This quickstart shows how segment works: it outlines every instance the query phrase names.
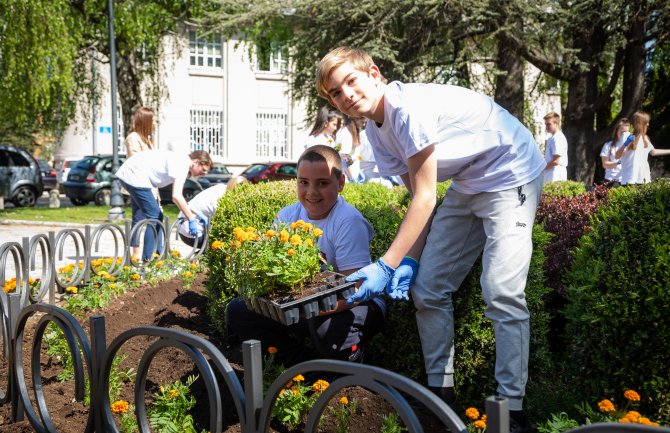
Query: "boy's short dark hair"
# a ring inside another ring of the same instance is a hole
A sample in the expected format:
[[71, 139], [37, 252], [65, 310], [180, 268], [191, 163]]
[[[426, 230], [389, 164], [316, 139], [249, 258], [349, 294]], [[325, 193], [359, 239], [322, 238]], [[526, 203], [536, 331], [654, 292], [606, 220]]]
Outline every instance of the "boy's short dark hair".
[[333, 169], [334, 174], [339, 178], [343, 174], [341, 156], [337, 150], [329, 146], [323, 145], [316, 145], [308, 148], [302, 153], [298, 160], [297, 166], [298, 168], [303, 161], [316, 162], [327, 162]]

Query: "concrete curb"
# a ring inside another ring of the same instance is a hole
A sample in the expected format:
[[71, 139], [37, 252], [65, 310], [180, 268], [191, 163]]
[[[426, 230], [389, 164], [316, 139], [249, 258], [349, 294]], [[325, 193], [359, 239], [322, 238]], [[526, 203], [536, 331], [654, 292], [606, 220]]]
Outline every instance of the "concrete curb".
[[[51, 221], [41, 221], [19, 220], [8, 220], [0, 220], [0, 225], [26, 225], [43, 226], [66, 227], [77, 227], [77, 228], [85, 226], [86, 224], [80, 223], [57, 222]], [[93, 222], [88, 224], [89, 225], [95, 226], [108, 223], [108, 221], [100, 221], [98, 222]]]

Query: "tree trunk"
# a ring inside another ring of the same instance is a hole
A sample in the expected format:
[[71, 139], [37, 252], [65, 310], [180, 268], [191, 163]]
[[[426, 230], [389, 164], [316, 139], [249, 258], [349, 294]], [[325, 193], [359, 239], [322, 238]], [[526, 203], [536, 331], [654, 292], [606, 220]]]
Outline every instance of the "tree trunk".
[[130, 133], [132, 116], [135, 110], [143, 106], [142, 93], [140, 87], [142, 81], [137, 74], [138, 68], [135, 64], [135, 54], [131, 54], [124, 56], [117, 55], [117, 84], [119, 97], [121, 105], [124, 130], [123, 139]]
[[506, 73], [496, 76], [495, 102], [502, 106], [518, 119], [523, 121], [524, 91], [523, 58], [516, 54], [511, 44], [505, 34], [501, 32], [497, 35], [498, 47], [496, 62], [497, 67]]

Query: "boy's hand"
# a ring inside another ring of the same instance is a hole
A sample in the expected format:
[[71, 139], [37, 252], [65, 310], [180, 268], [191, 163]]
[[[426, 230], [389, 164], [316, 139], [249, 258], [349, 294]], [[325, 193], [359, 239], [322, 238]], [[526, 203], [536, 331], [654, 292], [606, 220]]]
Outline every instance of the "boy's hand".
[[418, 272], [419, 264], [416, 260], [410, 257], [405, 257], [393, 273], [391, 280], [387, 283], [386, 290], [391, 298], [397, 300], [409, 300], [408, 293], [410, 288], [414, 283]]
[[345, 281], [351, 282], [363, 280], [362, 284], [359, 288], [356, 293], [347, 299], [347, 304], [366, 301], [376, 296], [383, 294], [386, 286], [393, 274], [394, 269], [389, 266], [380, 258], [377, 262], [368, 265], [347, 277]]

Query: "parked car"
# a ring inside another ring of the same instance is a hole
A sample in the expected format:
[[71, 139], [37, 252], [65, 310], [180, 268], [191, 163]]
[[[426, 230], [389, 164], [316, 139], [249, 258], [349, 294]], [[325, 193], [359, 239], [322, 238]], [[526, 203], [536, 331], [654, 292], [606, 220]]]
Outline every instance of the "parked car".
[[[65, 194], [73, 204], [78, 206], [85, 205], [92, 201], [97, 205], [103, 205], [108, 204], [111, 193], [112, 169], [113, 155], [90, 155], [83, 158], [70, 167], [67, 179], [64, 183]], [[119, 165], [125, 161], [125, 155], [119, 155]]]
[[42, 181], [44, 190], [48, 191], [57, 188], [57, 172], [48, 162], [43, 159], [38, 158], [37, 161], [40, 167], [40, 170], [42, 174]]
[[64, 193], [64, 184], [67, 180], [67, 177], [69, 173], [70, 168], [76, 164], [80, 159], [67, 159], [60, 162], [60, 166], [56, 166], [58, 171], [57, 174], [57, 182], [60, 193]]
[[34, 206], [38, 197], [42, 195], [43, 190], [42, 179], [39, 163], [30, 153], [23, 149], [9, 145], [0, 144], [0, 192], [5, 200], [10, 200], [18, 207], [29, 207]]
[[[204, 190], [203, 185], [193, 178], [187, 178], [184, 184], [183, 191], [183, 195], [186, 201], [188, 201]], [[166, 186], [159, 189], [160, 199], [161, 203], [172, 203], [172, 184]]]
[[220, 183], [226, 183], [232, 178], [232, 174], [224, 164], [216, 162], [214, 162], [212, 167], [207, 174], [199, 177], [195, 178], [205, 189], [211, 186], [216, 185]]
[[257, 183], [263, 181], [280, 180], [295, 179], [297, 176], [297, 163], [291, 162], [267, 162], [252, 164], [241, 173], [241, 176], [245, 177], [250, 183]]

